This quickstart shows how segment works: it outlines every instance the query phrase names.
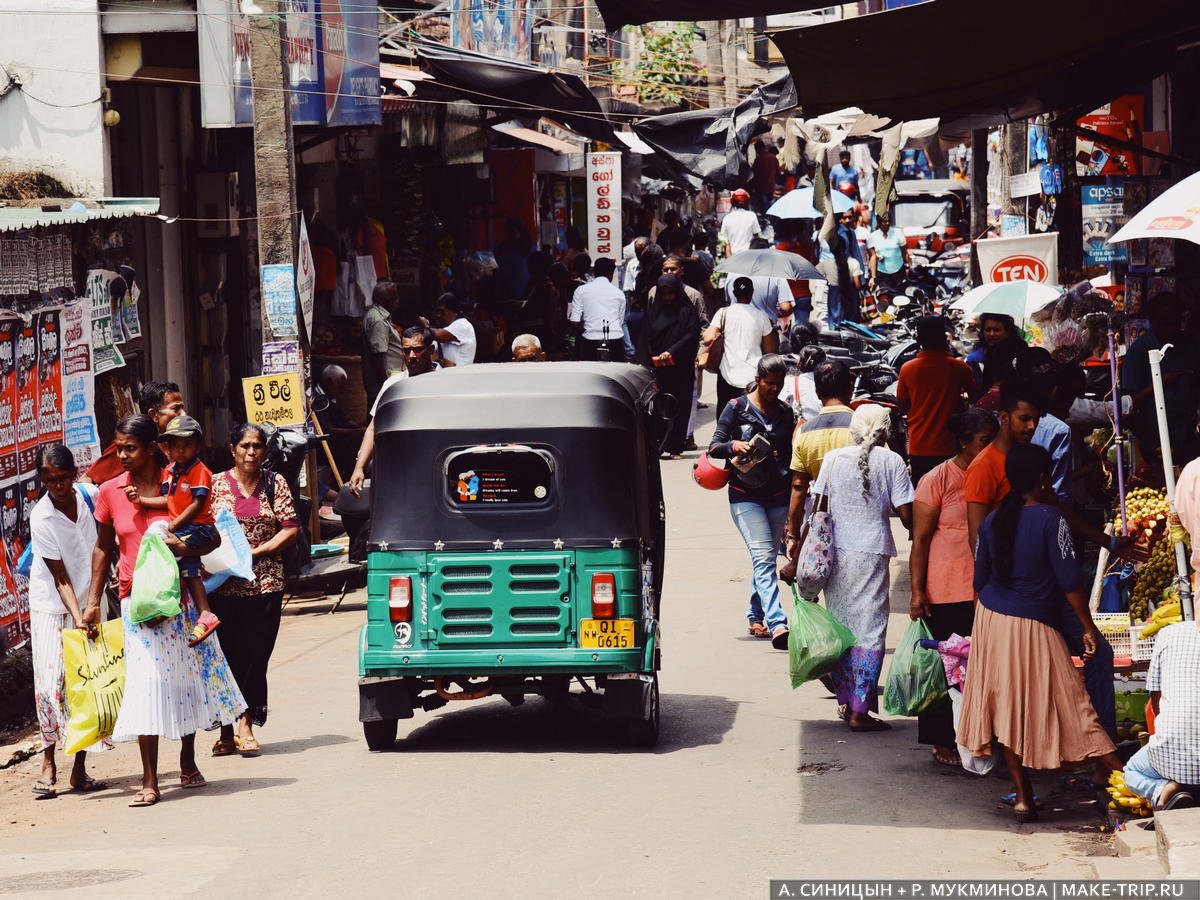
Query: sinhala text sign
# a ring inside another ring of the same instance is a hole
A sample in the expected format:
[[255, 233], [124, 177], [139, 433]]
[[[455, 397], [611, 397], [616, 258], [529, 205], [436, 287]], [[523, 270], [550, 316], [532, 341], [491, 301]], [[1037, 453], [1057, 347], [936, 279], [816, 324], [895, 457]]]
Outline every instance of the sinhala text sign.
[[243, 379], [243, 390], [248, 422], [260, 425], [269, 422], [277, 425], [299, 425], [305, 423], [304, 395], [298, 372], [278, 375], [267, 375]]
[[621, 175], [621, 155], [616, 152], [586, 153], [585, 175], [587, 187], [588, 227], [588, 249], [593, 261], [603, 257], [619, 260], [622, 252]]

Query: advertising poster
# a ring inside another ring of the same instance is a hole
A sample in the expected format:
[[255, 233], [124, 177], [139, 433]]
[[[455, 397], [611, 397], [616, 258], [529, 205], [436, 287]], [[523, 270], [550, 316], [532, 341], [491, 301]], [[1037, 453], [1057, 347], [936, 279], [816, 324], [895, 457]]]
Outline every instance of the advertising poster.
[[382, 104], [379, 85], [380, 67], [378, 10], [376, 6], [342, 0], [320, 0], [320, 55], [325, 102], [325, 124], [332, 126], [382, 125]]
[[1109, 178], [1106, 183], [1086, 184], [1081, 187], [1082, 197], [1082, 218], [1084, 265], [1108, 265], [1127, 262], [1127, 249], [1125, 243], [1109, 244], [1108, 239], [1124, 225], [1127, 219], [1124, 209], [1124, 189], [1123, 180], [1119, 178]]
[[15, 481], [0, 487], [0, 534], [4, 548], [2, 570], [0, 574], [0, 633], [10, 649], [23, 643], [21, 613], [27, 610], [27, 580], [16, 574], [16, 563], [25, 546], [20, 535], [21, 503], [21, 485]]
[[[1130, 95], [1119, 98], [1078, 120], [1078, 127], [1143, 147], [1143, 135], [1145, 100], [1143, 95]], [[1076, 141], [1077, 174], [1081, 176], [1100, 175], [1141, 175], [1141, 155], [1103, 144], [1078, 135]]]
[[78, 467], [83, 471], [99, 458], [100, 451], [95, 414], [94, 390], [95, 380], [92, 373], [91, 310], [88, 302], [82, 301], [63, 308], [59, 314], [62, 337], [61, 379], [62, 383], [63, 442], [72, 452]]
[[43, 310], [38, 316], [38, 439], [41, 445], [63, 443], [62, 348], [60, 314], [57, 309]]
[[298, 373], [291, 373], [284, 375], [243, 378], [243, 392], [248, 421], [259, 425], [269, 422], [278, 425], [301, 425], [306, 421], [304, 394]]
[[117, 272], [101, 269], [94, 269], [87, 272], [86, 281], [86, 296], [91, 307], [91, 335], [94, 373], [99, 374], [123, 366], [125, 361], [114, 340], [114, 325], [112, 307], [109, 297], [108, 284], [117, 276]]
[[261, 297], [272, 332], [276, 338], [294, 336], [298, 334], [297, 325], [295, 279], [294, 267], [290, 264], [273, 264], [261, 266]]
[[593, 260], [605, 257], [619, 261], [622, 251], [621, 167], [621, 154], [604, 152], [585, 154], [585, 161], [588, 219], [588, 245]]
[[23, 322], [17, 341], [17, 465], [19, 478], [35, 470], [39, 439], [37, 316], [26, 326]]
[[15, 481], [18, 475], [16, 430], [17, 418], [17, 382], [16, 373], [17, 343], [21, 324], [19, 319], [0, 320], [0, 486]]
[[23, 645], [26, 637], [21, 626], [20, 615], [21, 608], [15, 578], [3, 554], [0, 554], [0, 645], [10, 650], [15, 649]]
[[451, 31], [450, 42], [452, 46], [496, 57], [528, 62], [530, 57], [532, 15], [529, 0], [453, 0], [450, 18]]
[[1027, 280], [1053, 285], [1058, 283], [1058, 233], [1049, 233], [1040, 235], [994, 238], [976, 241], [975, 246], [978, 256], [983, 282], [988, 283]]

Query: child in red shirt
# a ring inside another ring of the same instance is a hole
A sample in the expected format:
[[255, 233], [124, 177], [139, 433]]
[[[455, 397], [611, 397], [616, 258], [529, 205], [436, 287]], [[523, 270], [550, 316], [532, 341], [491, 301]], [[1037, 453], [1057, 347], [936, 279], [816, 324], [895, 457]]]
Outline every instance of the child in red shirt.
[[[169, 468], [170, 478], [162, 483], [160, 496], [153, 498], [130, 496], [131, 501], [150, 508], [165, 508], [170, 516], [168, 534], [177, 540], [168, 544], [179, 559], [181, 580], [192, 598], [199, 615], [197, 623], [193, 629], [189, 646], [195, 646], [212, 634], [220, 623], [209, 607], [201, 573], [201, 559], [195, 548], [205, 548], [206, 553], [221, 543], [210, 505], [212, 473], [198, 456], [203, 446], [203, 434], [198, 422], [188, 415], [180, 415], [170, 421], [159, 439], [172, 463]], [[136, 489], [131, 486], [126, 491], [136, 493]]]

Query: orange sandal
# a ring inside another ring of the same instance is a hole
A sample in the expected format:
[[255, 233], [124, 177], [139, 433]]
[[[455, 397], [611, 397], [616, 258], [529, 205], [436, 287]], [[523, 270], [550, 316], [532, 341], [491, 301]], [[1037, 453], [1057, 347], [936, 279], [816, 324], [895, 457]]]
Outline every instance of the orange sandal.
[[771, 635], [769, 631], [762, 622], [754, 622], [749, 625], [749, 633], [752, 637], [759, 638], [767, 638]]
[[220, 624], [219, 619], [211, 613], [205, 613], [198, 620], [191, 633], [191, 639], [188, 644], [189, 647], [194, 647], [203, 641], [213, 633]]

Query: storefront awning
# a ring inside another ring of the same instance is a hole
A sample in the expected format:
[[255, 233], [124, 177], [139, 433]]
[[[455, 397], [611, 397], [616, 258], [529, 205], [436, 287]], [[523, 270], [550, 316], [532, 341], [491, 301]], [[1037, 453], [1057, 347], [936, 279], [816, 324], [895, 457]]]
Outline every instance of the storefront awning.
[[532, 128], [525, 127], [514, 121], [492, 125], [492, 128], [508, 137], [551, 150], [557, 153], [566, 154], [584, 153], [584, 147], [549, 135]]
[[524, 117], [534, 113], [548, 115], [581, 135], [616, 146], [621, 146], [597, 99], [579, 77], [550, 71], [542, 68], [439, 45], [422, 43], [417, 46], [416, 51], [424, 69], [434, 77], [430, 83], [448, 89], [479, 106]]
[[608, 32], [618, 31], [623, 25], [637, 25], [658, 21], [698, 21], [756, 17], [826, 8], [834, 4], [827, 0], [740, 0], [736, 4], [724, 0], [595, 0]]
[[791, 76], [786, 75], [759, 87], [735, 107], [696, 110], [661, 115], [640, 120], [632, 125], [635, 134], [656, 151], [654, 166], [679, 184], [698, 191], [705, 181], [719, 188], [733, 189], [744, 186], [749, 179], [750, 166], [745, 152], [753, 136], [768, 130], [764, 117], [793, 108], [797, 103]]
[[945, 126], [982, 127], [1054, 110], [1093, 109], [1119, 95], [1141, 87], [1172, 65], [1177, 48], [1200, 38], [1200, 4], [1193, 0], [1148, 0], [1133, 6], [1124, 0], [1011, 0], [1001, 3], [966, 3], [953, 0], [934, 1], [811, 27], [772, 31], [768, 35], [784, 56], [795, 78], [797, 94], [807, 118], [853, 105], [898, 122], [939, 116]]
[[150, 215], [157, 215], [159, 208], [159, 198], [105, 198], [94, 200], [69, 199], [61, 199], [28, 201], [29, 205], [14, 205], [0, 206], [0, 232], [25, 230], [34, 228], [80, 224], [95, 220]]

